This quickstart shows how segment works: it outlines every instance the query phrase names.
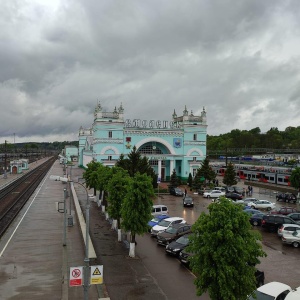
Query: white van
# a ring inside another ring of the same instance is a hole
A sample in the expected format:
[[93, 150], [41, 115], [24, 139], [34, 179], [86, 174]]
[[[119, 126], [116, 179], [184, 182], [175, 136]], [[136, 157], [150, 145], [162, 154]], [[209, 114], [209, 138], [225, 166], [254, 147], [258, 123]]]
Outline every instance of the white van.
[[152, 214], [153, 216], [160, 215], [167, 215], [169, 213], [168, 210], [167, 206], [163, 205], [153, 205], [152, 210]]

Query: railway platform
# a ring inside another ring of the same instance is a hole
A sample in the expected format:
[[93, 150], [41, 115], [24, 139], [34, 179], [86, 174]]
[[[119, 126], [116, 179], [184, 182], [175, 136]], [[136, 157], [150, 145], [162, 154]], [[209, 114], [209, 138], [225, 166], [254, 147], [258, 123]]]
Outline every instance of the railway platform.
[[[58, 212], [56, 202], [63, 202], [65, 198], [67, 208], [71, 208], [67, 213], [75, 216], [74, 207], [70, 202], [71, 197], [65, 197], [66, 183], [50, 180], [50, 175], [56, 175], [63, 176], [63, 167], [56, 161], [35, 192], [0, 241], [0, 300], [41, 300], [50, 300], [84, 299], [84, 293], [83, 286], [70, 286], [70, 267], [85, 266], [85, 249], [78, 219], [74, 216], [72, 224], [64, 225], [64, 213]], [[99, 291], [99, 285], [91, 285], [89, 289], [89, 300], [107, 299], [103, 288]], [[0, 188], [22, 175], [8, 174], [7, 178], [0, 177]], [[36, 167], [48, 158], [29, 164], [29, 170]], [[90, 265], [97, 265], [97, 258], [93, 256], [90, 260]]]

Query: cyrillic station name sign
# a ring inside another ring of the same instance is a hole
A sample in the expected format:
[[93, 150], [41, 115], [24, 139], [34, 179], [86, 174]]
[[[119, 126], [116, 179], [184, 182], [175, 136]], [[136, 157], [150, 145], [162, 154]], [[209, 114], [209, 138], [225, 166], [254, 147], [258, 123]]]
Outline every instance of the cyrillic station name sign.
[[131, 119], [126, 119], [125, 122], [125, 127], [130, 128], [160, 128], [165, 129], [172, 128], [170, 129], [177, 128], [181, 128], [181, 124], [178, 122], [171, 121], [151, 120], [145, 120], [137, 119], [129, 120]]

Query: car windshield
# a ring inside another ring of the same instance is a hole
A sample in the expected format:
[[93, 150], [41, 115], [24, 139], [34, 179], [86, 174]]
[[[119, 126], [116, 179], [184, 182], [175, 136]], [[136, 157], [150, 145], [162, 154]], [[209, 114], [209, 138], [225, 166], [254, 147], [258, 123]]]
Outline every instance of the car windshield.
[[176, 240], [176, 242], [183, 245], [187, 245], [189, 242], [188, 236], [184, 236], [180, 237], [180, 238]]
[[300, 231], [296, 230], [291, 234], [294, 236], [298, 236], [296, 237], [300, 236]]
[[187, 202], [192, 202], [192, 198], [185, 197], [187, 198], [183, 199]]
[[251, 296], [247, 299], [252, 300], [273, 300], [275, 299], [274, 296], [271, 296], [258, 291], [256, 291], [253, 293], [257, 296], [255, 298], [252, 296]]
[[181, 192], [181, 189], [177, 188], [175, 188], [175, 191], [180, 192]]
[[163, 220], [159, 222], [158, 225], [164, 227], [168, 227], [169, 226], [171, 222], [169, 221]]
[[160, 219], [156, 217], [152, 219], [151, 218], [151, 222], [156, 222], [157, 224], [160, 220]]
[[165, 232], [172, 234], [176, 233], [176, 229], [172, 227], [169, 227]]

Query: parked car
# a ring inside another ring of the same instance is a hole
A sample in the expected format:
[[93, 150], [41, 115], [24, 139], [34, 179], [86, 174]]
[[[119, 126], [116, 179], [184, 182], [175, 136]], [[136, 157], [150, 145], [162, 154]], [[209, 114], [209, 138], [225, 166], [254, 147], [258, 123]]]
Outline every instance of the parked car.
[[272, 212], [269, 213], [273, 214], [289, 215], [288, 214], [299, 212], [297, 210], [291, 207], [281, 207], [280, 209], [272, 211]]
[[274, 215], [268, 214], [263, 216], [261, 223], [262, 228], [264, 228], [271, 232], [271, 231], [275, 232], [279, 230], [277, 229], [282, 226], [284, 224], [295, 224], [299, 225], [299, 223], [288, 217], [283, 215]]
[[191, 196], [187, 195], [183, 198], [183, 206], [186, 207], [193, 207], [194, 205], [193, 198]]
[[251, 225], [256, 226], [261, 226], [261, 224], [263, 217], [265, 214], [261, 212], [260, 212], [256, 214], [254, 214], [251, 216], [249, 222], [250, 220]]
[[279, 201], [289, 202], [292, 203], [296, 203], [297, 199], [297, 196], [295, 194], [291, 193], [278, 193], [276, 196], [276, 200]]
[[244, 204], [248, 206], [248, 203], [253, 202], [254, 202], [254, 203], [258, 201], [258, 199], [254, 198], [244, 198], [242, 201]]
[[293, 290], [290, 286], [283, 283], [277, 282], [270, 282], [268, 283], [263, 285], [259, 287], [258, 287], [256, 291], [254, 291], [255, 297], [252, 296], [252, 295], [247, 298], [250, 300], [284, 300], [288, 294]]
[[269, 211], [275, 208], [275, 203], [271, 202], [267, 200], [259, 200], [255, 202], [252, 202], [248, 203], [248, 206], [252, 207], [250, 208], [259, 209], [265, 209]]
[[174, 240], [179, 238], [179, 237], [191, 232], [191, 225], [187, 224], [172, 224], [174, 225], [170, 226], [165, 230], [161, 232], [158, 232], [157, 237], [157, 242], [158, 244], [166, 246], [167, 245]]
[[178, 256], [181, 250], [182, 251], [189, 243], [189, 234], [185, 234], [176, 240], [171, 242], [170, 244], [166, 246], [165, 250], [167, 254], [172, 254], [170, 255]]
[[286, 296], [285, 300], [299, 300], [300, 298], [300, 287], [297, 288], [293, 290]]
[[190, 258], [193, 254], [190, 252], [189, 252], [185, 249], [184, 249], [179, 253], [178, 257], [181, 263], [188, 267], [189, 267], [189, 256]]
[[209, 190], [211, 191], [207, 191], [203, 193], [203, 197], [210, 198], [217, 198], [221, 196], [225, 196], [225, 192], [223, 192], [219, 190]]
[[249, 207], [247, 209], [246, 207], [243, 211], [251, 216], [257, 214], [262, 213], [262, 212], [256, 209], [253, 209]]
[[170, 215], [156, 215], [158, 216], [154, 216], [148, 223], [149, 228], [149, 232], [150, 232], [152, 227], [156, 225], [162, 220], [170, 217], [168, 216]]
[[289, 234], [283, 234], [282, 238], [282, 242], [286, 244], [289, 244], [296, 248], [298, 248], [300, 245], [300, 231], [295, 230], [291, 235]]
[[256, 270], [255, 274], [256, 280], [256, 287], [260, 287], [260, 286], [264, 285], [265, 276], [263, 271], [261, 271], [257, 269]]
[[280, 227], [279, 227], [277, 232], [279, 237], [282, 237], [284, 235], [290, 235], [296, 231], [296, 230], [300, 230], [300, 225], [296, 224], [284, 224]]
[[161, 221], [151, 229], [151, 236], [156, 237], [158, 233], [165, 230], [169, 227], [175, 224], [180, 224], [180, 223], [184, 224], [187, 222], [181, 217], [169, 217], [171, 218], [167, 218]]
[[184, 194], [184, 193], [180, 188], [176, 187], [171, 187], [169, 190], [170, 194], [176, 196], [183, 196]]
[[244, 191], [242, 190], [244, 189], [238, 186], [228, 186], [224, 189], [226, 189], [226, 192], [234, 192], [238, 193], [242, 195]]
[[225, 195], [225, 197], [231, 199], [235, 201], [238, 200], [242, 200], [243, 198], [242, 194], [241, 194], [234, 192], [227, 192]]
[[169, 213], [168, 210], [167, 206], [165, 205], [153, 205], [152, 208], [152, 215], [154, 216], [159, 215], [163, 215], [161, 214], [165, 215]]
[[291, 218], [295, 221], [300, 221], [300, 213], [291, 213], [287, 215], [287, 216]]

